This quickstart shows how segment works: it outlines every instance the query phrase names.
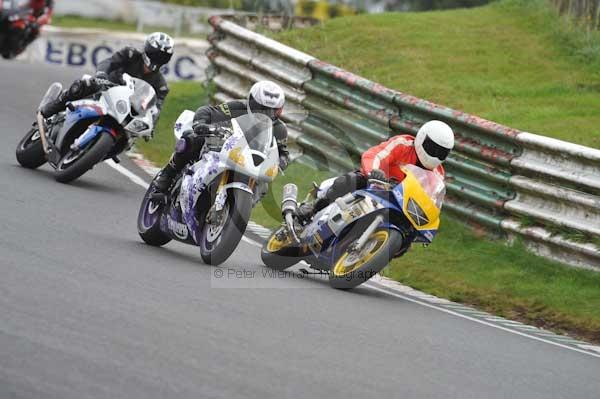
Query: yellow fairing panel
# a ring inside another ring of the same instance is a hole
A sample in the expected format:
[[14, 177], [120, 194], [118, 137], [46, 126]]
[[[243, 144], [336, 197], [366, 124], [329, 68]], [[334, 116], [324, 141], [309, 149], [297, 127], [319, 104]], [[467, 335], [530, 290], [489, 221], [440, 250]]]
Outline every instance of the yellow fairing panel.
[[[439, 226], [440, 210], [435, 204], [428, 194], [423, 188], [421, 184], [409, 170], [403, 169], [406, 176], [402, 182], [404, 198], [403, 199], [403, 212], [417, 230], [437, 230]], [[426, 224], [419, 225], [409, 211], [409, 200], [411, 199], [416, 202], [423, 211], [426, 217], [429, 222]]]

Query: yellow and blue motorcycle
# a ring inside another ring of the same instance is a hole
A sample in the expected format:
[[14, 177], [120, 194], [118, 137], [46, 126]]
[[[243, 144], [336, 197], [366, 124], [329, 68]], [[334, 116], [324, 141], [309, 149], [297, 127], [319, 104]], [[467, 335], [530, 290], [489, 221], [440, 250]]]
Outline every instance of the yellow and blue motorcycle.
[[[413, 242], [431, 243], [439, 229], [441, 208], [445, 193], [443, 178], [439, 174], [411, 165], [401, 167], [406, 176], [401, 183], [395, 183], [370, 179], [366, 189], [347, 194], [317, 213], [308, 224], [302, 225], [296, 217], [297, 201], [297, 187], [293, 184], [285, 185], [282, 204], [283, 225], [273, 233], [263, 246], [261, 254], [264, 265], [277, 270], [284, 270], [304, 259], [313, 269], [328, 272], [330, 286], [340, 289], [349, 289], [357, 286], [368, 280], [387, 266], [391, 259], [402, 256]], [[322, 192], [327, 189], [327, 181], [318, 189]]]

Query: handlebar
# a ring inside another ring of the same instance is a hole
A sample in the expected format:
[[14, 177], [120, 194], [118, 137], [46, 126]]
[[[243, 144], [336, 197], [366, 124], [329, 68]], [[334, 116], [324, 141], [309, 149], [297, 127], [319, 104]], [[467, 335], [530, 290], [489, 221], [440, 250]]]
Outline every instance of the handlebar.
[[398, 184], [399, 182], [398, 180], [393, 178], [389, 180], [385, 180], [371, 179], [371, 178], [367, 180], [367, 184], [368, 186], [373, 184], [375, 185], [382, 186], [383, 189], [390, 190]]

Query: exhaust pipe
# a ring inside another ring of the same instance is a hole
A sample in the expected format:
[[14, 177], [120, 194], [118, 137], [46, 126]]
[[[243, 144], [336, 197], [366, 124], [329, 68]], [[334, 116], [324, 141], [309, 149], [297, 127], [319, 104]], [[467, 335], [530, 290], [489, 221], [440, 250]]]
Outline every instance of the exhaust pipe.
[[297, 203], [298, 189], [296, 185], [291, 183], [285, 185], [283, 191], [282, 210], [282, 214], [286, 223], [287, 227], [296, 243], [299, 244], [300, 242], [294, 227], [294, 220], [293, 216], [297, 209]]
[[45, 127], [44, 117], [42, 116], [41, 112], [38, 112], [37, 116], [38, 130], [40, 134], [40, 138], [42, 142], [43, 149], [45, 154], [48, 154], [49, 150], [49, 148], [46, 136]]
[[285, 217], [285, 214], [290, 212], [293, 213], [297, 210], [297, 203], [298, 189], [296, 185], [292, 183], [289, 183], [284, 186], [283, 191], [282, 209], [282, 213]]

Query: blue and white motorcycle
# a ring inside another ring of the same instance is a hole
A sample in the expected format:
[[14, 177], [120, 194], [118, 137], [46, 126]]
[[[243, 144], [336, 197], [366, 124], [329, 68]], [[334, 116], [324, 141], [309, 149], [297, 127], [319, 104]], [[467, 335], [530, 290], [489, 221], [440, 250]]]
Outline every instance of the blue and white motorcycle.
[[[305, 259], [312, 268], [327, 273], [331, 287], [342, 289], [350, 289], [363, 283], [385, 268], [392, 259], [402, 256], [414, 242], [431, 243], [439, 228], [441, 209], [445, 193], [444, 179], [436, 173], [411, 165], [403, 165], [402, 169], [406, 177], [400, 182], [391, 182], [369, 179], [367, 188], [345, 195], [320, 211], [307, 223], [299, 221], [297, 215], [297, 187], [292, 184], [285, 185], [282, 205], [283, 225], [273, 232], [262, 248], [261, 257], [266, 266], [278, 270], [284, 270]], [[316, 194], [317, 198], [327, 192], [333, 178], [322, 183]]]
[[[94, 79], [99, 90], [89, 98], [67, 103], [67, 110], [46, 120], [38, 113], [37, 121], [19, 143], [16, 150], [16, 156], [19, 163], [26, 168], [36, 168], [47, 162], [55, 169], [55, 180], [65, 183], [77, 179], [98, 163], [111, 158], [119, 163], [118, 155], [131, 147], [139, 136], [147, 140], [153, 136], [155, 118], [158, 114], [156, 91], [145, 81], [123, 74], [124, 85], [118, 85], [107, 80]], [[61, 83], [54, 83], [49, 88], [41, 103], [40, 108], [61, 94], [62, 88]]]
[[[154, 246], [162, 246], [173, 239], [182, 242], [200, 247], [201, 257], [205, 263], [215, 265], [222, 263], [233, 253], [244, 233], [253, 207], [261, 198], [279, 172], [279, 154], [271, 119], [264, 115], [256, 113], [244, 115], [212, 127], [210, 135], [206, 138], [199, 160], [185, 167], [175, 180], [166, 194], [155, 192], [152, 184], [143, 198], [138, 217], [138, 232], [145, 242]], [[175, 135], [177, 139], [192, 128], [194, 113], [185, 110], [176, 122]]]

